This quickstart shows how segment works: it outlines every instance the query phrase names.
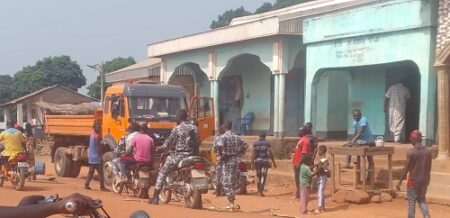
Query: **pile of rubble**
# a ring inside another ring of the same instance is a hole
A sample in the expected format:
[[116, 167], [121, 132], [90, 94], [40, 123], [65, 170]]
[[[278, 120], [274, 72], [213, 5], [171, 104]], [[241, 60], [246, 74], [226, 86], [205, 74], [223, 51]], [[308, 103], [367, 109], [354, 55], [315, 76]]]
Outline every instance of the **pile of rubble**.
[[394, 195], [395, 197], [395, 192], [389, 191], [379, 191], [367, 192], [360, 190], [339, 190], [339, 191], [332, 195], [332, 200], [337, 203], [343, 203], [347, 202], [348, 203], [361, 204], [374, 203], [391, 202], [393, 198]]

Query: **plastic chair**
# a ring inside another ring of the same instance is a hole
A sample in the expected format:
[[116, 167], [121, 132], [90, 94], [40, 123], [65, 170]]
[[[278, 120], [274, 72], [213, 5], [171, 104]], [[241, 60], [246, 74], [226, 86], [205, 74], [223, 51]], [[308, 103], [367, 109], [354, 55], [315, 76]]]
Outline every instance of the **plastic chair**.
[[249, 130], [250, 130], [250, 126], [254, 119], [255, 115], [253, 112], [247, 112], [244, 117], [237, 120], [237, 126], [239, 131], [238, 131], [240, 135], [246, 135]]

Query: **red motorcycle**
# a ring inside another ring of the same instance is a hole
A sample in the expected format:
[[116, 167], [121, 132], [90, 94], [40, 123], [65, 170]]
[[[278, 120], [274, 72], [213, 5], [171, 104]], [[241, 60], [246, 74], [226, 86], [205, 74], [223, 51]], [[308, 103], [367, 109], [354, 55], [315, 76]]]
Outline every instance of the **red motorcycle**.
[[17, 155], [6, 163], [2, 165], [2, 171], [4, 176], [0, 178], [0, 187], [2, 187], [3, 186], [5, 181], [11, 181], [11, 182], [16, 190], [21, 191], [24, 189], [25, 182], [26, 178], [30, 176], [28, 158], [26, 154], [24, 153], [18, 153]]

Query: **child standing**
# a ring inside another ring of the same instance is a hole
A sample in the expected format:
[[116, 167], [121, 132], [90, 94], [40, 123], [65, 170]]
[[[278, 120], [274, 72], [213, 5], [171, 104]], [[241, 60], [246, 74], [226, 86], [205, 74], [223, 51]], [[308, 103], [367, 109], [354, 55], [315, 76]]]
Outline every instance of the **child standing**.
[[314, 211], [316, 212], [314, 213], [319, 213], [324, 212], [325, 204], [325, 191], [328, 177], [330, 176], [329, 165], [329, 164], [327, 156], [327, 148], [325, 145], [321, 145], [318, 149], [318, 160], [314, 166], [317, 170], [316, 169], [317, 175], [317, 182], [318, 188], [317, 193], [318, 205], [318, 209]]
[[310, 168], [312, 157], [310, 154], [307, 154], [302, 156], [300, 169], [299, 179], [300, 195], [300, 213], [302, 214], [306, 214], [308, 213], [307, 206], [309, 198], [309, 194], [311, 186], [311, 178], [317, 173], [313, 173]]

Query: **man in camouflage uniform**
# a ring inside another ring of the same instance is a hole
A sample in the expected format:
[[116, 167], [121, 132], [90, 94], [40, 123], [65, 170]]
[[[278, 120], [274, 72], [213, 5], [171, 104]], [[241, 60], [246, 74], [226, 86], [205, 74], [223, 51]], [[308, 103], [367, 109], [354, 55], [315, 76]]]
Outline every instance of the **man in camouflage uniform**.
[[215, 149], [220, 157], [220, 162], [218, 162], [219, 167], [222, 171], [221, 177], [223, 178], [221, 182], [223, 186], [229, 202], [234, 208], [236, 182], [237, 182], [236, 172], [238, 165], [239, 157], [242, 153], [245, 147], [245, 142], [237, 135], [231, 131], [232, 123], [231, 121], [226, 121], [223, 125], [225, 132], [217, 141], [214, 146], [214, 151]]
[[165, 163], [160, 170], [158, 175], [155, 187], [155, 191], [152, 199], [149, 200], [149, 203], [154, 204], [159, 204], [159, 195], [168, 174], [177, 168], [178, 163], [183, 159], [193, 155], [198, 155], [198, 147], [200, 143], [198, 129], [195, 125], [191, 124], [187, 121], [188, 116], [186, 110], [180, 109], [177, 114], [177, 121], [178, 125], [172, 130], [170, 135], [164, 143], [158, 150], [164, 151], [173, 150], [174, 147], [175, 152], [171, 153], [166, 159]]

